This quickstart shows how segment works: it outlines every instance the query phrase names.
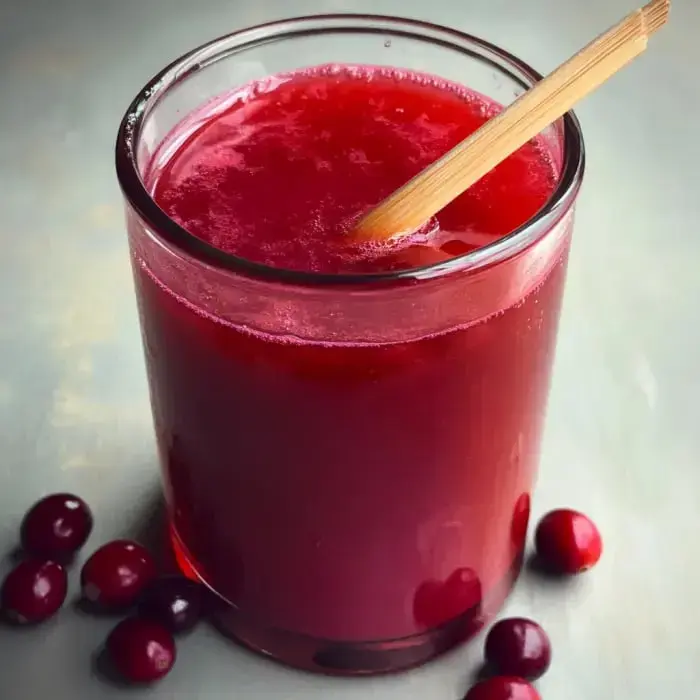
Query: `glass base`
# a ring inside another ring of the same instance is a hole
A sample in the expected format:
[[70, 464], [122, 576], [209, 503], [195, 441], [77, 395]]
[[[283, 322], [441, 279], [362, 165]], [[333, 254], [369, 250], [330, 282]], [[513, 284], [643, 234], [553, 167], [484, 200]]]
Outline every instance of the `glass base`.
[[480, 604], [442, 625], [426, 632], [398, 639], [367, 642], [345, 642], [322, 639], [259, 624], [222, 598], [198, 572], [196, 566], [176, 532], [171, 527], [171, 539], [178, 566], [184, 575], [204, 583], [215, 595], [213, 622], [222, 633], [250, 649], [283, 664], [315, 673], [348, 676], [387, 674], [419, 666], [441, 655], [475, 635], [498, 611], [511, 591], [522, 565], [522, 556], [517, 559], [504, 579]]

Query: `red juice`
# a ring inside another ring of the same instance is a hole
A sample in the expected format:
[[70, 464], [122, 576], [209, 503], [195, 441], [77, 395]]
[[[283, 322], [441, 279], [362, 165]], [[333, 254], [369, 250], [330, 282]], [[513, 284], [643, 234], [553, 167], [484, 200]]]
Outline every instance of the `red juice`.
[[[368, 303], [357, 286], [328, 285], [332, 295], [346, 294], [347, 306], [322, 301], [304, 317], [298, 304], [250, 294], [248, 278], [237, 291], [215, 289], [194, 271], [172, 275], [173, 264], [150, 263], [131, 242], [155, 423], [175, 544], [187, 571], [200, 577], [229, 604], [228, 628], [257, 648], [304, 644], [315, 653], [314, 667], [382, 669], [373, 660], [351, 655], [353, 649], [403, 649], [447, 629], [448, 641], [434, 646], [436, 652], [473, 632], [503, 601], [520, 566], [550, 376], [570, 235], [568, 223], [560, 232], [472, 275], [456, 272], [370, 283]], [[330, 66], [253, 83], [205, 106], [178, 125], [153, 158], [145, 180], [158, 206], [192, 235], [226, 252], [273, 269], [332, 274], [397, 272], [455, 258], [505, 236], [533, 217], [552, 195], [558, 180], [558, 166], [544, 141], [531, 141], [439, 214], [425, 229], [385, 245], [357, 245], [347, 234], [356, 218], [484, 123], [501, 107], [464, 88], [419, 74], [356, 66]], [[294, 282], [278, 282], [279, 294], [315, 295]], [[244, 307], [246, 323], [229, 309]], [[368, 316], [376, 332], [362, 334]], [[338, 661], [336, 648], [351, 651]], [[393, 307], [382, 300], [404, 300]]]

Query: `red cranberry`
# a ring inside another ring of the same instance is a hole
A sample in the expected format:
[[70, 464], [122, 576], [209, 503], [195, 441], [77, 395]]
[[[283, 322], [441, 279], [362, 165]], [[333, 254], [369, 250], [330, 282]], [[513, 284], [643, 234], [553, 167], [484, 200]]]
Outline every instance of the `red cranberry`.
[[521, 552], [525, 545], [526, 538], [530, 515], [531, 500], [529, 494], [523, 492], [516, 502], [511, 525], [511, 540], [514, 548], [517, 553]]
[[476, 574], [471, 568], [463, 567], [454, 571], [447, 579], [444, 585], [444, 590], [448, 615], [448, 619], [454, 618], [476, 607], [481, 603], [482, 593], [480, 580]]
[[36, 556], [54, 558], [68, 558], [82, 547], [91, 533], [93, 522], [91, 511], [83, 500], [71, 494], [61, 493], [48, 496], [34, 504], [24, 517], [21, 527], [21, 543], [26, 552]]
[[126, 540], [115, 540], [104, 545], [92, 554], [83, 567], [81, 574], [81, 585], [84, 598], [90, 602], [109, 608], [126, 608], [134, 603], [144, 588], [156, 576], [156, 565], [150, 553], [142, 546], [134, 542]]
[[535, 541], [537, 553], [542, 563], [554, 571], [566, 574], [577, 574], [593, 567], [600, 559], [602, 552], [602, 538], [595, 524], [586, 516], [576, 511], [568, 509], [553, 510], [543, 517], [536, 528]]
[[485, 657], [489, 667], [499, 674], [519, 677], [530, 680], [534, 680], [542, 676], [551, 664], [551, 645], [547, 635], [540, 625], [531, 620], [523, 618], [510, 618], [499, 621], [491, 628], [485, 642]]
[[440, 581], [430, 579], [422, 583], [417, 589], [414, 596], [413, 607], [414, 617], [417, 623], [423, 627], [429, 629], [440, 625], [448, 619], [445, 614], [442, 598], [443, 586], [444, 584]]
[[541, 697], [535, 688], [526, 681], [520, 678], [512, 677], [497, 676], [480, 682], [472, 687], [466, 695], [464, 700], [541, 700]]
[[432, 579], [424, 582], [417, 590], [414, 597], [414, 617], [419, 624], [426, 628], [436, 627], [457, 617], [469, 611], [473, 611], [477, 614], [482, 595], [481, 586], [479, 579], [475, 572], [467, 567], [457, 569], [443, 582]]
[[181, 633], [191, 630], [196, 624], [201, 616], [203, 593], [201, 585], [182, 576], [173, 575], [161, 577], [152, 581], [146, 588], [141, 597], [138, 608], [140, 616], [157, 622], [173, 633]]
[[55, 614], [65, 601], [68, 585], [66, 572], [60, 564], [54, 562], [31, 559], [19, 563], [6, 577], [0, 593], [0, 605], [5, 615], [10, 621], [20, 624], [29, 624], [41, 622]]
[[159, 680], [169, 672], [175, 663], [176, 655], [175, 641], [170, 633], [163, 627], [157, 623], [136, 618], [127, 618], [119, 623], [109, 635], [106, 644], [106, 649], [115, 668], [126, 680], [135, 683], [149, 683]]

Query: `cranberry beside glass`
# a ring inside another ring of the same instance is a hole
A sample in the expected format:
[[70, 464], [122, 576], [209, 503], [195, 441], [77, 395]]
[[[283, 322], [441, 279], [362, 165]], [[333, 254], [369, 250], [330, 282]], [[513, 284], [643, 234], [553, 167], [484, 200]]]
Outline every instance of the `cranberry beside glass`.
[[203, 611], [204, 591], [202, 586], [182, 576], [173, 575], [156, 578], [148, 584], [141, 595], [138, 607], [139, 615], [145, 619], [150, 619], [161, 624], [171, 632], [177, 634], [189, 631], [198, 623]]
[[109, 635], [106, 644], [106, 649], [112, 663], [125, 680], [136, 684], [151, 683], [164, 677], [172, 668], [176, 659], [176, 649], [173, 637], [164, 627], [154, 622], [137, 618], [127, 618], [119, 623]]
[[21, 525], [21, 543], [24, 550], [29, 554], [40, 557], [63, 559], [68, 558], [83, 546], [91, 533], [93, 525], [93, 516], [87, 504], [80, 498], [72, 494], [59, 493], [48, 496], [35, 503], [25, 516]]
[[104, 545], [94, 552], [84, 565], [81, 572], [81, 585], [83, 597], [88, 601], [101, 607], [119, 609], [128, 607], [135, 603], [143, 589], [156, 575], [157, 571], [155, 562], [151, 554], [142, 545], [129, 540], [115, 540]]
[[465, 696], [464, 700], [541, 700], [541, 696], [535, 688], [523, 679], [512, 677], [506, 677], [499, 676], [487, 679], [473, 686]]
[[603, 549], [602, 538], [595, 523], [583, 513], [569, 509], [557, 509], [546, 514], [538, 523], [535, 534], [535, 543], [537, 554], [542, 564], [552, 571], [564, 574], [579, 574], [593, 567], [601, 559]]
[[539, 624], [526, 618], [506, 618], [496, 623], [488, 633], [485, 644], [485, 659], [490, 668], [500, 675], [515, 676], [530, 680], [534, 680], [542, 676], [551, 664], [551, 646], [547, 634]]
[[59, 563], [34, 559], [28, 559], [18, 564], [5, 578], [0, 594], [0, 607], [5, 617], [11, 622], [18, 624], [32, 624], [44, 621], [55, 614], [62, 607], [67, 594], [68, 584], [66, 571]]

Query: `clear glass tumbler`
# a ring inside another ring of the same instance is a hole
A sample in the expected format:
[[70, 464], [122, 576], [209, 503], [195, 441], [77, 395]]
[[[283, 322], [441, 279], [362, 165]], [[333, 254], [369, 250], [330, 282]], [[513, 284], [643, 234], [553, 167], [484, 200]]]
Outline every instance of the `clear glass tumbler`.
[[541, 78], [532, 68], [500, 48], [457, 31], [412, 20], [374, 16], [340, 15], [291, 19], [241, 31], [212, 42], [178, 59], [149, 82], [130, 106], [119, 131], [116, 158], [118, 176], [126, 200], [128, 231], [154, 416], [174, 548], [184, 573], [202, 580], [218, 597], [218, 626], [246, 645], [291, 665], [327, 673], [364, 674], [392, 671], [420, 664], [471, 636], [501, 606], [520, 569], [547, 397], [575, 203], [583, 173], [583, 144], [579, 125], [571, 113], [543, 134], [560, 173], [555, 193], [540, 212], [510, 235], [473, 252], [421, 270], [358, 276], [281, 271], [231, 256], [190, 235], [158, 207], [144, 182], [160, 145], [184, 117], [215, 96], [267, 75], [330, 62], [386, 65], [433, 73], [507, 104]]

